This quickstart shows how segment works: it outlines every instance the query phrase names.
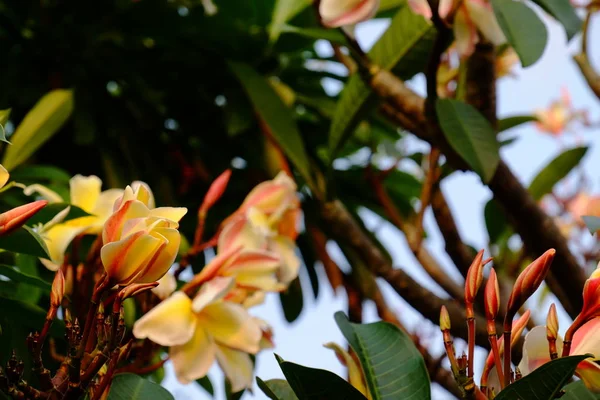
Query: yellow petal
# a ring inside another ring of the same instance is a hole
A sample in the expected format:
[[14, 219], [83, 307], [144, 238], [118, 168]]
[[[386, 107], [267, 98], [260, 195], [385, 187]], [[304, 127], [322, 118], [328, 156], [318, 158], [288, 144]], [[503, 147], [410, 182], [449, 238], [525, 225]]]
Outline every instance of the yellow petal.
[[0, 188], [4, 187], [8, 181], [10, 176], [9, 172], [0, 164]]
[[343, 349], [335, 343], [331, 342], [325, 344], [324, 347], [328, 348], [333, 350], [340, 361], [344, 365], [348, 368], [349, 383], [357, 389], [364, 395], [367, 396], [369, 392], [368, 391], [365, 383], [364, 376], [362, 369], [356, 362], [348, 352]]
[[233, 288], [235, 282], [233, 278], [221, 277], [217, 277], [203, 284], [193, 300], [193, 304], [192, 308], [195, 313], [199, 313], [203, 311], [206, 306], [225, 297], [229, 291]]
[[60, 195], [48, 188], [42, 185], [38, 184], [34, 184], [28, 186], [23, 189], [23, 193], [27, 196], [31, 196], [33, 193], [37, 193], [44, 199], [49, 201], [49, 203], [59, 203], [64, 201]]
[[169, 354], [172, 361], [177, 379], [183, 384], [187, 384], [206, 375], [215, 360], [216, 345], [211, 337], [200, 326], [195, 331], [192, 339], [184, 344], [171, 347]]
[[106, 243], [112, 242], [120, 239], [122, 234], [123, 228], [126, 222], [133, 219], [148, 217], [149, 213], [149, 209], [141, 202], [136, 200], [132, 200], [127, 202], [117, 211], [112, 214], [107, 220], [104, 225], [103, 234], [103, 242]]
[[192, 303], [191, 299], [182, 292], [175, 292], [172, 296], [162, 302], [139, 319], [133, 326], [133, 333], [136, 338], [141, 339], [148, 338], [156, 343], [165, 346], [171, 346], [184, 344], [191, 340], [195, 330], [197, 321], [191, 307]]
[[131, 186], [136, 194], [136, 198], [141, 201], [148, 206], [149, 209], [155, 209], [155, 200], [151, 189], [148, 184], [142, 181], [133, 181]]
[[455, 17], [453, 28], [457, 50], [461, 56], [468, 56], [472, 54], [478, 39], [476, 28], [466, 12], [463, 5], [456, 14]]
[[289, 238], [282, 236], [278, 236], [271, 241], [270, 250], [280, 255], [282, 259], [282, 264], [278, 276], [281, 283], [288, 284], [298, 276], [300, 265], [300, 260], [296, 254], [295, 249], [295, 243]]
[[255, 231], [243, 216], [241, 216], [232, 220], [223, 228], [218, 240], [218, 252], [225, 252], [235, 248], [241, 247], [248, 250], [257, 249], [265, 249], [267, 244], [267, 238]]
[[120, 189], [110, 189], [100, 193], [96, 203], [90, 213], [95, 217], [94, 222], [88, 232], [91, 234], [96, 234], [100, 232], [105, 222], [113, 214], [113, 206], [115, 202], [124, 191]]
[[252, 386], [253, 382], [253, 364], [251, 358], [247, 353], [217, 345], [216, 350], [216, 358], [227, 379], [230, 381], [232, 394]]
[[183, 207], [161, 207], [150, 210], [150, 216], [158, 217], [167, 219], [175, 222], [179, 222], [187, 212], [187, 208]]
[[64, 224], [57, 224], [42, 234], [48, 249], [52, 262], [57, 265], [61, 265], [64, 259], [65, 253], [69, 245], [76, 236], [83, 232], [87, 228], [84, 226], [71, 226]]
[[86, 177], [81, 175], [77, 175], [70, 179], [70, 203], [84, 210], [89, 213], [91, 213], [97, 201], [101, 191], [102, 181], [96, 176], [90, 176]]
[[262, 332], [259, 325], [253, 320], [246, 310], [240, 305], [224, 301], [207, 305], [198, 315], [199, 323], [219, 343], [226, 346], [253, 354], [259, 351], [259, 343], [262, 336]]
[[178, 253], [180, 242], [180, 234], [176, 229], [168, 228], [159, 228], [151, 232], [152, 236], [162, 241], [163, 245], [156, 253], [155, 255], [148, 264], [143, 273], [135, 280], [139, 283], [147, 283], [156, 281], [163, 277], [173, 264]]
[[600, 393], [600, 366], [597, 364], [589, 360], [585, 360], [578, 364], [576, 371], [576, 374], [584, 383], [589, 390], [595, 393]]

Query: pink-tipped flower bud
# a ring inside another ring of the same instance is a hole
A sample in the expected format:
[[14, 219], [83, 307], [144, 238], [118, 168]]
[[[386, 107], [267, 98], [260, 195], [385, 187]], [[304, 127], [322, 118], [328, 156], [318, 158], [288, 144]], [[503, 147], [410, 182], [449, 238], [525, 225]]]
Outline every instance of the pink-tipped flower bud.
[[471, 265], [468, 270], [466, 279], [465, 284], [465, 303], [467, 304], [467, 308], [474, 303], [475, 298], [483, 280], [483, 266], [484, 268], [483, 258], [484, 250], [480, 250], [477, 254]]
[[484, 292], [484, 302], [486, 317], [488, 324], [488, 334], [496, 334], [495, 324], [495, 320], [499, 309], [500, 301], [500, 293], [498, 281], [496, 273], [492, 267]]
[[44, 200], [39, 200], [12, 209], [0, 214], [0, 236], [6, 235], [14, 231], [24, 225], [26, 221], [48, 204], [48, 201]]
[[58, 308], [61, 304], [63, 297], [65, 293], [65, 278], [63, 272], [59, 269], [56, 273], [52, 284], [50, 296], [50, 303], [52, 308]]
[[227, 187], [229, 181], [232, 173], [231, 169], [228, 169], [216, 178], [210, 186], [204, 198], [202, 205], [201, 205], [199, 213], [203, 214], [207, 212], [222, 196]]
[[524, 269], [518, 277], [513, 287], [513, 289], [508, 301], [507, 310], [504, 325], [509, 327], [512, 319], [519, 309], [525, 302], [538, 288], [545, 278], [548, 272], [556, 251], [553, 249], [549, 249], [545, 253], [535, 260]]
[[557, 340], [558, 335], [559, 324], [555, 305], [556, 304], [552, 303], [547, 316], [546, 325], [547, 338]]
[[440, 312], [440, 321], [439, 323], [441, 331], [447, 331], [451, 329], [451, 322], [449, 314], [447, 308], [444, 306], [442, 306]]

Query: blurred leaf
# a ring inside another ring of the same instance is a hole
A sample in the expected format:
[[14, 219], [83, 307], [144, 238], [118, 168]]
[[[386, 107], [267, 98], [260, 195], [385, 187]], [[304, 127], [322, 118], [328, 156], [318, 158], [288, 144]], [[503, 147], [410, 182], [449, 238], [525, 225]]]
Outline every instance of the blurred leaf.
[[37, 265], [38, 260], [35, 256], [24, 254], [17, 254], [15, 258], [15, 263], [19, 270], [23, 274], [23, 278], [29, 277], [33, 279], [28, 280], [28, 285], [24, 285], [23, 282], [18, 285], [15, 298], [33, 304], [37, 304], [43, 293], [49, 293], [51, 289], [51, 284], [41, 279]]
[[339, 31], [335, 30], [326, 29], [318, 28], [301, 28], [289, 25], [284, 25], [281, 29], [281, 33], [288, 33], [295, 34], [311, 39], [320, 40], [320, 39], [329, 41], [333, 43], [340, 44], [345, 44], [346, 42], [345, 38]]
[[333, 399], [354, 400], [365, 400], [366, 398], [355, 388], [349, 383], [337, 375], [329, 371], [320, 369], [311, 368], [285, 361], [276, 355], [277, 360], [289, 384], [299, 399], [306, 400], [329, 400]]
[[5, 265], [0, 265], [0, 275], [4, 276], [15, 282], [17, 282], [36, 287], [43, 290], [48, 293], [51, 291], [51, 284], [43, 280], [36, 276], [27, 274], [11, 266]]
[[[375, 65], [387, 70], [392, 70], [402, 79], [408, 79], [424, 68], [435, 36], [435, 30], [429, 21], [413, 12], [408, 6], [404, 6], [397, 12], [388, 28], [369, 52], [369, 57]], [[368, 86], [357, 73], [350, 77], [341, 94], [336, 107], [329, 134], [329, 144], [332, 161], [359, 123], [377, 103], [377, 99]]]
[[509, 385], [496, 396], [494, 400], [554, 400], [562, 388], [572, 377], [578, 364], [583, 360], [590, 357], [592, 355], [578, 355], [576, 356], [564, 357], [556, 359], [544, 364], [526, 376]]
[[73, 111], [73, 98], [72, 91], [60, 89], [51, 91], [41, 98], [38, 102], [24, 118], [11, 137], [12, 141], [12, 145], [7, 148], [3, 158], [2, 165], [9, 171], [13, 169], [26, 160], [34, 153], [62, 127]]
[[242, 391], [236, 392], [232, 392], [232, 388], [229, 379], [225, 378], [224, 386], [225, 388], [225, 396], [226, 400], [240, 400], [244, 394], [245, 393], [245, 389], [240, 390]]
[[577, 15], [573, 6], [569, 0], [532, 0], [535, 3], [551, 15], [564, 26], [569, 41], [582, 29], [582, 21]]
[[520, 115], [522, 116], [513, 116], [501, 119], [498, 122], [498, 132], [502, 132], [511, 129], [515, 127], [526, 123], [531, 122], [537, 121], [537, 118], [534, 116]]
[[10, 142], [6, 139], [6, 135], [5, 131], [4, 126], [9, 119], [11, 111], [11, 109], [7, 109], [3, 110], [0, 110], [0, 141], [10, 144]]
[[[0, 308], [3, 312], [3, 315], [13, 320], [18, 322], [32, 331], [41, 331], [45, 321], [47, 311], [38, 306], [16, 299], [0, 296]], [[50, 334], [55, 338], [63, 338], [65, 333], [65, 322], [56, 318], [50, 328]]]
[[27, 226], [23, 226], [12, 233], [0, 237], [0, 249], [22, 254], [27, 254], [42, 258], [50, 258], [46, 244], [39, 234]]
[[28, 220], [28, 224], [33, 226], [39, 223], [46, 223], [50, 221], [55, 215], [69, 207], [71, 208], [63, 221], [64, 222], [78, 218], [84, 217], [92, 215], [88, 213], [82, 209], [76, 206], [65, 203], [52, 203], [47, 205], [32, 217]]
[[457, 100], [449, 99], [439, 99], [436, 104], [437, 117], [441, 127], [450, 145], [482, 179], [484, 183], [488, 183], [493, 176], [500, 160], [499, 147], [493, 127], [473, 106]]
[[593, 234], [599, 231], [600, 231], [600, 217], [592, 216], [583, 216], [582, 218], [586, 225], [589, 231]]
[[349, 322], [345, 314], [338, 311], [335, 315], [335, 320], [342, 333], [360, 360], [371, 395], [374, 400], [386, 399], [391, 400], [401, 398], [405, 400], [426, 400], [431, 398], [431, 388], [426, 366], [420, 353], [406, 334], [393, 325], [386, 322], [379, 322], [367, 324], [356, 324]]
[[159, 385], [134, 374], [128, 373], [116, 374], [112, 381], [108, 395], [108, 400], [174, 400], [174, 397], [165, 389]]
[[299, 276], [290, 283], [290, 284], [287, 290], [279, 294], [281, 303], [286, 320], [291, 323], [296, 320], [301, 313], [303, 308], [303, 293], [301, 284]]
[[195, 381], [208, 393], [212, 396], [214, 396], [214, 389], [211, 381], [209, 377], [205, 376]]
[[280, 34], [285, 31], [288, 22], [311, 4], [311, 0], [277, 0], [273, 13], [272, 20], [269, 29], [269, 40], [272, 44], [278, 39]]
[[538, 173], [529, 186], [529, 191], [535, 200], [538, 201], [545, 195], [552, 192], [553, 187], [564, 178], [577, 166], [578, 166], [588, 149], [587, 147], [577, 147], [565, 151], [556, 157], [549, 163]]
[[534, 11], [523, 2], [512, 0], [491, 0], [495, 15], [509, 43], [514, 49], [521, 61], [523, 68], [533, 65], [543, 54], [548, 38], [547, 28]]
[[312, 291], [315, 299], [317, 299], [319, 294], [319, 279], [315, 267], [317, 260], [317, 256], [310, 240], [307, 235], [306, 231], [300, 234], [299, 234], [296, 240], [296, 243], [299, 249], [310, 280]]
[[308, 183], [312, 183], [309, 162], [302, 139], [292, 115], [291, 110], [287, 108], [268, 81], [251, 67], [245, 64], [230, 61], [228, 64], [244, 88], [254, 106], [256, 112], [268, 131], [295, 165], [298, 171]]
[[587, 389], [583, 381], [577, 381], [566, 385], [563, 389], [565, 394], [559, 398], [562, 400], [595, 400], [600, 399], [600, 394], [593, 393]]
[[496, 243], [503, 235], [509, 227], [507, 217], [504, 211], [497, 202], [496, 200], [490, 199], [486, 204], [484, 210], [484, 214], [486, 226], [488, 232], [490, 243]]
[[48, 181], [68, 183], [71, 177], [67, 172], [57, 167], [50, 165], [28, 165], [17, 167], [11, 174], [12, 179], [19, 182], [26, 181], [33, 181], [37, 183], [41, 181]]
[[272, 379], [267, 381], [263, 381], [258, 376], [256, 379], [258, 386], [269, 399], [274, 400], [298, 400], [298, 397], [297, 397], [287, 381], [282, 379]]

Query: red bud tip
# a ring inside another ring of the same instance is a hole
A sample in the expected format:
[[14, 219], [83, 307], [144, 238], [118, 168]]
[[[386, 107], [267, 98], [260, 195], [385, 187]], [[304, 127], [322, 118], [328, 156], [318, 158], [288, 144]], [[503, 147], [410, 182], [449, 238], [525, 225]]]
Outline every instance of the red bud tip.
[[528, 323], [531, 314], [530, 310], [526, 310], [517, 320], [513, 322], [512, 327], [511, 346], [513, 346], [517, 343], [521, 336], [523, 331]]
[[443, 332], [444, 331], [450, 330], [451, 326], [451, 323], [449, 314], [447, 308], [444, 306], [442, 306], [440, 312], [440, 328]]
[[206, 194], [203, 202], [200, 208], [200, 213], [206, 213], [221, 197], [226, 189], [232, 173], [231, 169], [227, 169], [213, 181]]
[[45, 200], [39, 200], [12, 209], [0, 214], [0, 236], [6, 235], [14, 231], [24, 225], [27, 220], [49, 203]]
[[499, 286], [497, 276], [494, 269], [492, 267], [484, 292], [484, 303], [487, 321], [495, 321], [499, 308], [500, 303]]
[[468, 270], [468, 271], [465, 283], [465, 302], [468, 304], [472, 304], [479, 289], [481, 285], [483, 278], [483, 270], [484, 264], [482, 263], [484, 250], [480, 250], [476, 256]]
[[62, 301], [65, 291], [65, 278], [63, 272], [59, 269], [56, 273], [52, 284], [50, 296], [50, 303], [52, 307], [57, 308], [59, 307]]
[[558, 335], [559, 324], [555, 305], [556, 304], [552, 303], [549, 310], [547, 317], [546, 324], [547, 337], [550, 339], [557, 339]]

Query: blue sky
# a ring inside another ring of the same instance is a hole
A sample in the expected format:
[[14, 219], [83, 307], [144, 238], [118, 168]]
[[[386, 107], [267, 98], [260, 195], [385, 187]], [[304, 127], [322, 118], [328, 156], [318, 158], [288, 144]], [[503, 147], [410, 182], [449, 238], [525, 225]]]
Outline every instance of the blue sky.
[[[264, 380], [283, 376], [273, 356], [273, 351], [287, 360], [304, 365], [331, 370], [343, 376], [345, 372], [331, 350], [323, 348], [322, 344], [331, 341], [346, 345], [332, 318], [335, 311], [347, 309], [345, 294], [334, 295], [326, 283], [325, 275], [321, 273], [321, 289], [319, 297], [315, 302], [309, 290], [305, 291], [305, 307], [300, 317], [292, 324], [286, 323], [276, 295], [270, 295], [265, 304], [251, 310], [253, 314], [270, 322], [274, 327], [276, 350], [263, 352], [258, 356], [256, 374]], [[540, 61], [528, 69], [515, 68], [516, 77], [507, 77], [500, 81], [498, 89], [499, 117], [528, 114], [539, 108], [544, 108], [560, 95], [561, 87], [566, 86], [570, 91], [575, 108], [588, 108], [593, 122], [600, 121], [600, 103], [586, 85], [570, 56], [579, 50], [579, 37], [568, 46], [563, 29], [555, 21], [543, 16], [549, 32], [549, 42]], [[600, 192], [600, 128], [582, 129], [572, 133], [559, 141], [539, 133], [533, 124], [527, 124], [510, 131], [519, 140], [502, 148], [502, 156], [522, 182], [529, 183], [540, 169], [562, 150], [585, 142], [591, 147], [582, 163], [591, 179], [594, 194]], [[448, 199], [464, 240], [478, 248], [486, 246], [487, 236], [483, 215], [483, 206], [492, 194], [473, 173], [455, 173], [443, 183], [442, 188]], [[448, 296], [418, 267], [403, 238], [388, 224], [382, 224], [371, 216], [367, 216], [367, 224], [377, 229], [377, 234], [390, 251], [396, 264], [403, 267], [420, 283], [444, 298]], [[383, 290], [391, 307], [401, 318], [408, 328], [421, 333], [432, 352], [439, 354], [443, 351], [441, 336], [434, 325], [424, 320], [384, 284]], [[180, 386], [169, 369], [164, 383], [178, 400], [211, 398], [195, 385]], [[429, 213], [425, 221], [429, 228], [430, 236], [425, 244], [441, 262], [452, 271], [451, 262], [443, 250], [443, 242]], [[386, 23], [374, 21], [365, 23], [357, 28], [358, 39], [365, 48], [370, 47], [386, 27]], [[210, 374], [217, 391], [216, 398], [223, 399], [222, 374], [214, 367]], [[539, 302], [533, 301], [532, 312], [543, 320], [551, 299], [547, 299], [541, 307], [537, 308]], [[600, 17], [592, 21], [591, 44], [600, 41]], [[375, 309], [370, 304], [365, 307], [365, 321], [376, 321]], [[432, 398], [441, 400], [454, 398], [435, 386]], [[424, 85], [423, 77], [417, 77], [411, 83], [415, 89], [422, 92]], [[600, 68], [600, 51], [591, 51], [595, 67]], [[247, 395], [243, 398], [267, 399], [256, 387], [254, 396]], [[564, 314], [561, 316], [563, 332], [568, 320]], [[476, 366], [480, 367], [484, 354], [481, 350]], [[302, 273], [304, 287], [309, 288], [308, 278]], [[462, 351], [464, 344], [457, 340], [457, 351]], [[338, 252], [333, 254], [343, 264]]]

